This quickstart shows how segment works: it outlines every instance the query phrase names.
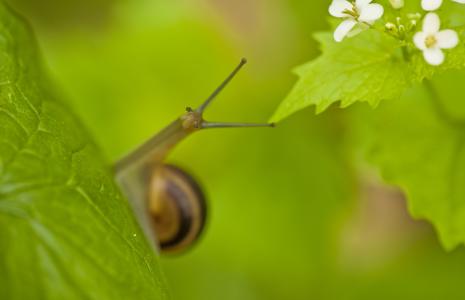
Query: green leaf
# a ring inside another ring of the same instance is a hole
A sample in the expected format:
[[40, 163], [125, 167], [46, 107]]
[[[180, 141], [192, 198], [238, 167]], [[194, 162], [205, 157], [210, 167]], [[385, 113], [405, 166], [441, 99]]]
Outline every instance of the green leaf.
[[310, 105], [315, 105], [317, 112], [321, 112], [335, 102], [340, 101], [343, 108], [357, 101], [365, 101], [375, 106], [383, 99], [398, 98], [410, 83], [406, 71], [407, 65], [403, 60], [397, 43], [394, 39], [374, 31], [368, 31], [355, 37], [346, 39], [341, 43], [334, 42], [331, 33], [321, 33], [315, 36], [322, 45], [322, 55], [315, 60], [303, 66], [299, 67], [296, 71], [300, 79], [289, 95], [280, 106], [272, 118], [274, 122], [279, 121], [293, 113]]
[[43, 71], [33, 38], [28, 28], [0, 1], [0, 299], [167, 299], [163, 276], [155, 253], [143, 236], [127, 202], [121, 195], [99, 151], [79, 122], [64, 103], [57, 99]]
[[[383, 176], [387, 181], [401, 187], [406, 193], [410, 211], [414, 217], [430, 220], [438, 231], [441, 240], [446, 249], [452, 249], [465, 241], [465, 126], [463, 103], [463, 98], [458, 96], [445, 98], [440, 98], [436, 88], [432, 83], [409, 90], [402, 98], [395, 101], [383, 103], [372, 117], [375, 123], [366, 122], [365, 126], [373, 126], [370, 160], [380, 168]], [[459, 87], [465, 76], [454, 74], [460, 80], [455, 80], [455, 92]], [[446, 81], [451, 83], [454, 77], [448, 76]], [[443, 95], [446, 88], [450, 90], [450, 86], [444, 87], [440, 94]], [[454, 107], [462, 107], [459, 113]]]
[[400, 42], [384, 33], [374, 30], [368, 30], [352, 38], [346, 38], [342, 43], [336, 43], [330, 33], [322, 33], [315, 35], [322, 47], [322, 55], [316, 59], [296, 69], [299, 80], [290, 93], [278, 108], [271, 120], [273, 122], [277, 122], [302, 109], [315, 104], [317, 113], [322, 112], [332, 104], [340, 101], [340, 107], [346, 107], [356, 102], [368, 102], [372, 107], [376, 107], [382, 100], [398, 99], [408, 87], [417, 82], [421, 82], [425, 78], [430, 78], [435, 74], [451, 69], [460, 69], [465, 67], [465, 36], [463, 30], [459, 30], [460, 42], [459, 46], [451, 50], [446, 50], [446, 58], [445, 63], [438, 67], [428, 65], [424, 60], [422, 52], [410, 45], [402, 52]]

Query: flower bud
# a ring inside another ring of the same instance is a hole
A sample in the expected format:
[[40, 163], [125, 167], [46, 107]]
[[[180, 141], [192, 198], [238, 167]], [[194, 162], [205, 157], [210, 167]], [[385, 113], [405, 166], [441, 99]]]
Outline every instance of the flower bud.
[[389, 0], [389, 1], [394, 9], [399, 9], [403, 7], [404, 5], [404, 0]]
[[385, 24], [385, 27], [386, 31], [391, 32], [396, 32], [397, 30], [397, 29], [396, 25], [390, 22], [389, 22]]

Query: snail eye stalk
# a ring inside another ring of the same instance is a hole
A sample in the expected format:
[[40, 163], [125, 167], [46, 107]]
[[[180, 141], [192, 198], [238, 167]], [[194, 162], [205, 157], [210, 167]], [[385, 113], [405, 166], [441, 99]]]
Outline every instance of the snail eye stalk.
[[205, 110], [209, 107], [211, 103], [219, 94], [231, 81], [248, 61], [243, 57], [240, 62], [232, 72], [228, 76], [213, 92], [204, 102], [203, 104], [198, 107], [195, 111], [189, 107], [185, 110], [189, 113], [197, 113], [201, 119], [199, 129], [215, 128], [227, 128], [250, 127], [275, 127], [275, 123], [251, 123], [229, 122], [208, 122], [203, 119], [203, 114]]
[[198, 113], [202, 114], [205, 110], [217, 96], [229, 83], [236, 75], [248, 61], [244, 58], [243, 57], [238, 65], [230, 74], [214, 91], [204, 102], [203, 104], [199, 106], [196, 110]]
[[275, 123], [261, 123], [263, 124], [257, 123], [240, 123], [230, 122], [232, 123], [224, 122], [208, 122], [204, 121], [203, 123], [202, 121], [201, 127], [202, 129], [215, 128], [231, 128], [248, 127], [246, 128], [255, 127], [275, 127]]

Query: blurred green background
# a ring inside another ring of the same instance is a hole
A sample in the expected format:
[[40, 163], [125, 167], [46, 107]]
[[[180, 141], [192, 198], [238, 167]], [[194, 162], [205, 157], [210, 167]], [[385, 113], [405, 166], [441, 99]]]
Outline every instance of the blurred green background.
[[[404, 197], [396, 190], [381, 184], [376, 172], [363, 162], [363, 122], [359, 119], [360, 113], [371, 114], [367, 107], [361, 106], [346, 111], [334, 108], [317, 117], [310, 108], [283, 122], [276, 129], [224, 129], [201, 132], [188, 139], [169, 157], [171, 161], [192, 171], [201, 181], [209, 198], [210, 217], [206, 232], [194, 249], [181, 256], [163, 256], [162, 261], [173, 299], [326, 299], [450, 299], [464, 294], [462, 286], [465, 273], [465, 253], [462, 248], [447, 254], [440, 246], [433, 229], [424, 222], [411, 220], [408, 216]], [[248, 58], [249, 64], [208, 111], [207, 118], [220, 121], [266, 121], [295, 82], [291, 68], [319, 55], [311, 33], [327, 28], [326, 13], [329, 1], [291, 0], [36, 0], [10, 0], [11, 5], [29, 20], [37, 34], [46, 62], [55, 81], [101, 147], [110, 162], [122, 156], [182, 113], [186, 106], [195, 106], [202, 102], [244, 56]], [[353, 128], [354, 118], [359, 121], [361, 130]]]

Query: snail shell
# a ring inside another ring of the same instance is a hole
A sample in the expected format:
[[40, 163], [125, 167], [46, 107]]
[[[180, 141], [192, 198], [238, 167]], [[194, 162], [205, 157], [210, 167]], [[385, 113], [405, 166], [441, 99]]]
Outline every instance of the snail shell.
[[187, 249], [196, 242], [204, 229], [206, 218], [206, 200], [203, 192], [196, 180], [186, 172], [179, 168], [172, 165], [164, 164], [160, 164], [155, 166], [151, 175], [148, 188], [148, 212], [152, 225], [157, 236], [156, 239], [162, 252], [175, 253], [181, 252]]

